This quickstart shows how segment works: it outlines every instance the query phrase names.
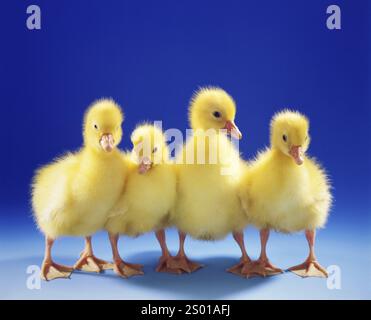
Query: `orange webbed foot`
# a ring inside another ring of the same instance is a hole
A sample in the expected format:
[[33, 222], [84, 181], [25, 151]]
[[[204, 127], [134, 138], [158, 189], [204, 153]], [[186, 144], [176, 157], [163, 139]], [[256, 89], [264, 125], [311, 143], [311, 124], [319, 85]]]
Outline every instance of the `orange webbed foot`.
[[306, 260], [305, 262], [296, 266], [289, 268], [288, 270], [303, 278], [308, 277], [316, 277], [327, 278], [328, 274], [326, 270], [315, 260]]
[[80, 257], [78, 261], [75, 263], [74, 268], [76, 270], [82, 270], [80, 271], [99, 273], [103, 270], [107, 269], [108, 262], [104, 260], [98, 258], [91, 254], [87, 254], [83, 252]]
[[226, 271], [245, 278], [249, 278], [257, 275], [253, 272], [254, 264], [250, 259], [241, 259], [240, 262], [228, 269]]
[[59, 278], [70, 278], [71, 275], [74, 269], [71, 267], [54, 263], [53, 261], [44, 261], [42, 265], [41, 270], [40, 276], [42, 280], [48, 281], [53, 280]]
[[253, 262], [253, 268], [252, 268], [254, 273], [259, 276], [263, 276], [263, 277], [276, 275], [284, 273], [284, 271], [270, 263], [271, 262], [267, 259], [258, 259], [257, 261]]
[[179, 269], [187, 273], [192, 273], [203, 267], [203, 265], [192, 261], [188, 259], [185, 255], [178, 255], [174, 257], [169, 261], [168, 261], [170, 269]]
[[156, 268], [156, 272], [170, 273], [175, 274], [182, 274], [183, 272], [183, 270], [179, 268], [175, 268], [172, 266], [176, 265], [177, 262], [174, 262], [174, 257], [173, 257], [169, 255], [165, 256], [164, 255], [160, 257], [159, 262]]
[[111, 264], [107, 264], [106, 269], [113, 269], [115, 273], [119, 276], [123, 278], [127, 278], [138, 275], [143, 275], [144, 273], [142, 270], [143, 266], [139, 264], [133, 264], [125, 262], [124, 261], [120, 259]]

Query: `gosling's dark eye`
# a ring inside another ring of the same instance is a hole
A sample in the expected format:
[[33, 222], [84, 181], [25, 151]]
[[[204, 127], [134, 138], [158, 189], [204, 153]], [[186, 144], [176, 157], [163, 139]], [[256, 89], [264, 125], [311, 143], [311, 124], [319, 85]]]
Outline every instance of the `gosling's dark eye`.
[[94, 124], [94, 127], [97, 131], [98, 129], [98, 125], [96, 124]]
[[152, 153], [158, 152], [157, 151], [157, 147], [154, 147], [152, 151]]
[[287, 136], [285, 135], [283, 135], [282, 138], [284, 142], [287, 142]]
[[214, 113], [213, 111], [213, 116], [216, 118], [220, 118], [221, 117], [221, 113], [219, 111], [215, 111]]

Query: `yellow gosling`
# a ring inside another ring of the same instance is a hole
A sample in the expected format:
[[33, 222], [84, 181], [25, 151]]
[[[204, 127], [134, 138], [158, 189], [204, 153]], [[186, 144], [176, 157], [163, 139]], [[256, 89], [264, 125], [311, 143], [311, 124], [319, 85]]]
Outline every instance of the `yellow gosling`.
[[[192, 272], [200, 268], [200, 264], [190, 261], [185, 254], [184, 243], [187, 234], [197, 239], [204, 240], [214, 240], [221, 239], [232, 232], [241, 248], [243, 261], [249, 261], [243, 242], [243, 230], [247, 222], [238, 195], [238, 185], [245, 169], [244, 165], [240, 158], [239, 153], [225, 134], [227, 133], [239, 139], [241, 134], [234, 122], [236, 111], [234, 100], [223, 90], [218, 88], [203, 88], [196, 93], [191, 101], [189, 109], [189, 118], [194, 134], [186, 143], [178, 156], [177, 163], [177, 173], [178, 191], [174, 217], [174, 222], [179, 231], [180, 247], [174, 266], [186, 272]], [[198, 155], [204, 155], [204, 162], [199, 161]], [[217, 157], [215, 158], [215, 150], [217, 150]], [[227, 132], [221, 132], [222, 128]]]
[[117, 248], [119, 235], [122, 234], [135, 237], [144, 233], [154, 231], [162, 249], [162, 254], [156, 271], [163, 272], [181, 273], [179, 269], [171, 268], [169, 264], [172, 258], [167, 248], [164, 229], [169, 226], [171, 220], [170, 216], [175, 202], [176, 194], [176, 178], [173, 164], [169, 164], [169, 154], [165, 138], [161, 130], [154, 126], [145, 124], [137, 127], [132, 134], [133, 152], [124, 159], [129, 163], [130, 168], [125, 189], [116, 205], [111, 212], [105, 227], [109, 234], [113, 253], [114, 271], [121, 277], [129, 277], [133, 275], [142, 274], [141, 266], [124, 262], [120, 256]]
[[307, 156], [306, 152], [310, 143], [308, 119], [298, 112], [285, 110], [276, 114], [271, 121], [271, 147], [258, 155], [256, 159], [251, 164], [241, 184], [241, 200], [251, 222], [261, 230], [261, 242], [262, 248], [260, 257], [253, 268], [248, 271], [265, 276], [282, 271], [270, 263], [266, 253], [266, 244], [268, 240], [270, 228], [285, 233], [291, 233], [305, 230], [306, 235], [310, 250], [308, 259], [301, 265], [289, 269], [302, 277], [312, 276], [325, 277], [328, 272], [317, 262], [314, 252], [315, 230], [324, 226], [331, 204], [331, 198], [329, 182], [324, 171], [314, 159]]
[[105, 261], [94, 257], [91, 244], [91, 235], [104, 227], [110, 209], [117, 201], [123, 189], [126, 170], [122, 157], [116, 146], [120, 143], [122, 136], [122, 129], [123, 115], [119, 106], [111, 100], [98, 100], [86, 111], [83, 128], [84, 146], [77, 152], [68, 154], [43, 167], [37, 171], [33, 181], [32, 190], [32, 205], [36, 223], [45, 236], [46, 242], [45, 256], [42, 266], [41, 277], [46, 280], [57, 278], [69, 277], [73, 268], [54, 263], [51, 256], [51, 250], [54, 240], [62, 236], [73, 236], [86, 237], [86, 247], [74, 268], [89, 271], [100, 272]]

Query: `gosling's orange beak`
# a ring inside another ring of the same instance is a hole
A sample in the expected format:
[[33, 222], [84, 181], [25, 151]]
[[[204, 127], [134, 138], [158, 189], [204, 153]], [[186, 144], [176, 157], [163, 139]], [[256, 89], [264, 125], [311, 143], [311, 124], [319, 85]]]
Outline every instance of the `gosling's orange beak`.
[[241, 139], [242, 138], [242, 134], [234, 122], [235, 121], [228, 121], [230, 120], [226, 121], [225, 125], [223, 129], [226, 129], [228, 134], [237, 139]]
[[113, 150], [114, 146], [114, 139], [112, 135], [113, 134], [103, 134], [100, 140], [100, 144], [104, 151], [109, 152], [111, 152]]
[[150, 170], [152, 166], [153, 163], [152, 162], [148, 157], [145, 157], [141, 159], [139, 166], [138, 171], [140, 174], [144, 174]]
[[304, 161], [303, 153], [302, 151], [302, 147], [300, 146], [292, 146], [289, 153], [295, 161], [297, 165], [302, 165]]

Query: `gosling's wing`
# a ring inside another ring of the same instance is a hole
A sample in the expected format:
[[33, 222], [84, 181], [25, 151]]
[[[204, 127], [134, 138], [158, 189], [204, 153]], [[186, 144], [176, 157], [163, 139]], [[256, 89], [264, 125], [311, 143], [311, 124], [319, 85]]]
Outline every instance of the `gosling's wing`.
[[42, 222], [46, 222], [54, 220], [57, 216], [66, 210], [73, 200], [71, 191], [71, 182], [75, 174], [78, 167], [78, 156], [74, 154], [68, 154], [55, 160], [52, 164], [45, 166], [38, 170], [35, 176], [32, 187], [32, 201], [34, 212], [38, 220]]
[[308, 162], [307, 166], [310, 179], [311, 186], [311, 193], [313, 194], [314, 204], [313, 204], [318, 212], [323, 214], [327, 214], [330, 209], [332, 202], [331, 185], [330, 180], [326, 172], [316, 159], [312, 158], [308, 158], [307, 161]]

